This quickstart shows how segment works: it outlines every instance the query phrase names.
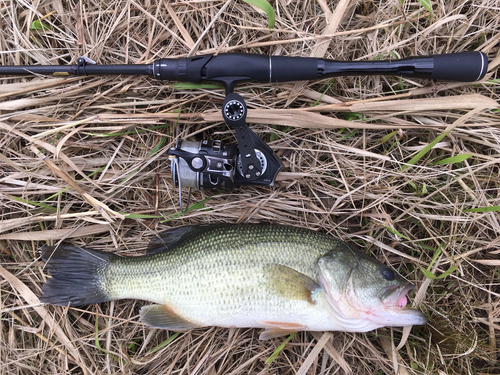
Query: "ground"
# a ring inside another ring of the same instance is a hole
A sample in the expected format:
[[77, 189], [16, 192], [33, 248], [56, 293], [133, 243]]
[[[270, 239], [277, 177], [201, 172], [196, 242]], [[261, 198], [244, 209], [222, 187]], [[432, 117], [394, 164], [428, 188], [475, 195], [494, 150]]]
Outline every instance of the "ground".
[[[497, 344], [500, 338], [499, 181], [500, 144], [497, 67], [499, 63], [500, 9], [496, 0], [404, 1], [271, 0], [275, 21], [260, 8], [239, 0], [217, 1], [103, 0], [99, 1], [53, 0], [22, 1], [8, 0], [0, 3], [0, 65], [74, 64], [83, 54], [100, 64], [149, 64], [159, 58], [237, 52], [357, 61], [379, 60], [468, 51], [484, 51], [490, 62], [487, 75], [477, 84], [391, 76], [350, 76], [277, 84], [246, 82], [235, 89], [248, 103], [250, 128], [278, 154], [285, 166], [274, 187], [240, 186], [232, 192], [192, 190], [188, 212], [181, 214], [178, 190], [173, 184], [167, 152], [179, 139], [236, 141], [232, 131], [223, 123], [220, 110], [225, 95], [222, 87], [180, 85], [143, 76], [37, 77], [2, 76], [0, 88], [0, 308], [2, 315], [0, 334], [0, 373], [166, 374], [500, 374]], [[366, 333], [299, 333], [292, 337], [258, 341], [259, 329], [199, 329], [183, 333], [149, 329], [137, 320], [142, 301], [124, 300], [68, 309], [40, 304], [41, 285], [49, 276], [37, 251], [42, 245], [64, 242], [132, 256], [144, 254], [148, 242], [157, 232], [184, 224], [268, 222], [312, 228], [349, 241], [390, 266], [417, 286], [409, 302], [429, 316], [429, 324], [406, 331], [388, 328]], [[182, 189], [183, 206], [187, 205], [188, 189]]]

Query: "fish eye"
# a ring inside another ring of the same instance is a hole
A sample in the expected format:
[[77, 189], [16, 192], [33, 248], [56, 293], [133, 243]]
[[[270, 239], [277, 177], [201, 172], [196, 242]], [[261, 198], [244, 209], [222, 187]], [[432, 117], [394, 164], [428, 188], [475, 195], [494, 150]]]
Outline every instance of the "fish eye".
[[389, 268], [384, 268], [382, 271], [382, 275], [384, 279], [390, 281], [394, 280], [395, 276], [392, 270], [388, 269]]

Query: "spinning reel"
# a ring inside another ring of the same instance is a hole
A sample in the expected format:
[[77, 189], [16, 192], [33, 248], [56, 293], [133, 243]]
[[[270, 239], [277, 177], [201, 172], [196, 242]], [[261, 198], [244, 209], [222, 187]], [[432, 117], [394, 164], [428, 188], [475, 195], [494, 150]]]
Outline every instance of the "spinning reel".
[[270, 147], [248, 128], [246, 121], [247, 108], [243, 98], [239, 95], [234, 93], [226, 96], [222, 109], [223, 116], [227, 125], [235, 129], [237, 144], [226, 144], [218, 140], [203, 140], [198, 142], [179, 140], [174, 148], [169, 149], [168, 153], [171, 163], [172, 176], [176, 187], [188, 187], [202, 190], [221, 189], [232, 191], [235, 186], [246, 185], [256, 185], [273, 186], [276, 175], [283, 166], [281, 161]]

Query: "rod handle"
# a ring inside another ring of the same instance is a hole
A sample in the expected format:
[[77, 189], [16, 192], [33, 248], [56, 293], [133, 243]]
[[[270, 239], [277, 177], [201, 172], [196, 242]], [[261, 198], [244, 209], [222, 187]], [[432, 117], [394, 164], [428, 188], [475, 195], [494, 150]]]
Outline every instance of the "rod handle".
[[485, 53], [473, 51], [471, 52], [465, 52], [437, 55], [433, 55], [434, 65], [431, 77], [434, 80], [446, 80], [468, 82], [478, 81], [484, 77], [488, 68], [488, 60]]

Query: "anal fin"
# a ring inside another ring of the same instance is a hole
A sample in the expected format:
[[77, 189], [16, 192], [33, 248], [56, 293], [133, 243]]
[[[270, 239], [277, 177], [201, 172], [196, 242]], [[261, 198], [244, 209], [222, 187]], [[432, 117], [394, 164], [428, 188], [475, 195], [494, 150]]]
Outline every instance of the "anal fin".
[[187, 330], [200, 327], [200, 326], [184, 318], [175, 312], [167, 305], [149, 305], [141, 308], [140, 315], [140, 321], [151, 327], [172, 330]]

